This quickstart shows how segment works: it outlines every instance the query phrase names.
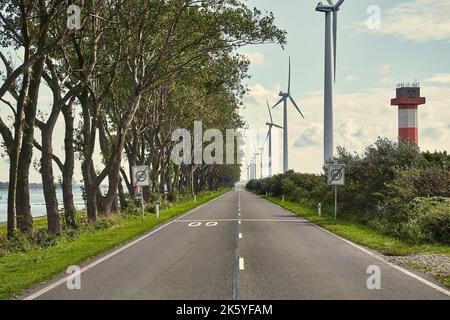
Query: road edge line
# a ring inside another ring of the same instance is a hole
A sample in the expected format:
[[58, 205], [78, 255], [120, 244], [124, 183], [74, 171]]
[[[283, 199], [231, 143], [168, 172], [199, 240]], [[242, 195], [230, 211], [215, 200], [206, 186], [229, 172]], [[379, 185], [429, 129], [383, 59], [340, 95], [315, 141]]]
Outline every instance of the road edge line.
[[[232, 191], [229, 191], [194, 208], [183, 214], [182, 215], [164, 223], [155, 229], [151, 230], [144, 234], [140, 236], [136, 239], [114, 250], [108, 254], [102, 257], [97, 259], [80, 270], [80, 275], [84, 272], [90, 269], [107, 260], [131, 247], [140, 242], [146, 239], [159, 231], [183, 218], [184, 217], [192, 213], [206, 205], [211, 203], [227, 194]], [[73, 275], [68, 275], [59, 280], [54, 282], [32, 294], [26, 296], [21, 300], [33, 300], [46, 293], [54, 289], [73, 277]]]
[[410, 271], [392, 263], [388, 261], [381, 256], [357, 244], [334, 233], [324, 228], [317, 225], [309, 220], [294, 213], [285, 208], [284, 208], [277, 204], [261, 197], [259, 198], [268, 202], [288, 212], [295, 217], [303, 219], [309, 222], [313, 226], [324, 232], [337, 238], [367, 254], [383, 262], [393, 268], [432, 288], [450, 297], [450, 291], [432, 282], [421, 277]]

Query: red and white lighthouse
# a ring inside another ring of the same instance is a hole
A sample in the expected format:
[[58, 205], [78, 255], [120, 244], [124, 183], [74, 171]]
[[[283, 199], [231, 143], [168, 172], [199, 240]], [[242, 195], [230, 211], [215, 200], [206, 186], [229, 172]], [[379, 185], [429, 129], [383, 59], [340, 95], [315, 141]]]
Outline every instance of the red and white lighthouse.
[[418, 106], [426, 103], [426, 98], [420, 96], [420, 84], [416, 83], [404, 83], [397, 85], [396, 94], [396, 98], [391, 100], [391, 105], [398, 106], [398, 115], [399, 137], [399, 141], [408, 140], [418, 145]]

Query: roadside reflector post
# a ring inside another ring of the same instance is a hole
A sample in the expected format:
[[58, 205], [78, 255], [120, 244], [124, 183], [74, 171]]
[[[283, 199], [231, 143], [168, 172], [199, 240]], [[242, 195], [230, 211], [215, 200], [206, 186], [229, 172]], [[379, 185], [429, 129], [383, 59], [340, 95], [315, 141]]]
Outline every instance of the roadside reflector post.
[[318, 206], [318, 216], [321, 217], [321, 203], [319, 203]]
[[160, 216], [160, 202], [158, 201], [155, 202], [155, 206], [156, 216], [158, 220]]
[[194, 195], [194, 200], [195, 204], [197, 201], [197, 197], [198, 196]]
[[285, 202], [285, 198], [283, 194], [282, 196], [282, 202], [284, 203]]

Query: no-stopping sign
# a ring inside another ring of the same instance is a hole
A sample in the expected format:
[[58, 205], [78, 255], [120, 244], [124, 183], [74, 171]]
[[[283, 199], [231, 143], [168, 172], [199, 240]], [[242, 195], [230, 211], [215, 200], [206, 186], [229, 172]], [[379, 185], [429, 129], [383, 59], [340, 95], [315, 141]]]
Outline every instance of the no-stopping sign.
[[328, 166], [328, 185], [333, 186], [341, 186], [345, 185], [345, 165], [335, 164]]
[[133, 174], [133, 183], [135, 187], [140, 186], [150, 186], [149, 170], [148, 166], [136, 166], [132, 168]]

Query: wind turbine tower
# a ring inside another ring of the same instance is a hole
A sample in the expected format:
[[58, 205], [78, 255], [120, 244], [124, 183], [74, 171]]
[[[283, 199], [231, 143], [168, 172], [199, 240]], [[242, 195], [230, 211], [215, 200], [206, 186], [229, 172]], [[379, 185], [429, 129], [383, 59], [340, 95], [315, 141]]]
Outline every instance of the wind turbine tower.
[[[329, 5], [324, 4], [321, 2], [316, 6], [316, 11], [325, 13], [325, 61], [324, 96], [324, 162], [325, 164], [331, 160], [334, 154], [333, 127], [333, 64], [334, 66], [334, 82], [336, 79], [337, 43], [337, 14], [344, 0], [339, 0], [335, 5], [332, 0], [327, 0]], [[332, 19], [333, 21], [333, 29], [332, 26]], [[333, 36], [332, 33], [332, 28], [333, 30]]]
[[270, 118], [270, 122], [268, 122], [265, 124], [269, 127], [268, 132], [268, 134], [266, 138], [266, 143], [268, 139], [269, 141], [269, 177], [272, 177], [272, 128], [275, 127], [282, 129], [284, 128], [274, 123], [273, 120], [270, 107], [269, 108], [269, 104], [267, 101], [267, 105], [269, 113]]
[[292, 97], [291, 92], [291, 61], [289, 57], [289, 67], [288, 84], [288, 88], [287, 93], [282, 92], [278, 93], [281, 98], [273, 107], [274, 108], [283, 102], [283, 113], [284, 111], [283, 117], [284, 121], [283, 126], [283, 171], [285, 173], [289, 170], [288, 147], [288, 130], [287, 107], [288, 99], [289, 99], [303, 118], [304, 117], [298, 106]]
[[260, 152], [259, 154], [260, 156], [260, 178], [263, 179], [263, 154], [264, 148], [259, 148]]

